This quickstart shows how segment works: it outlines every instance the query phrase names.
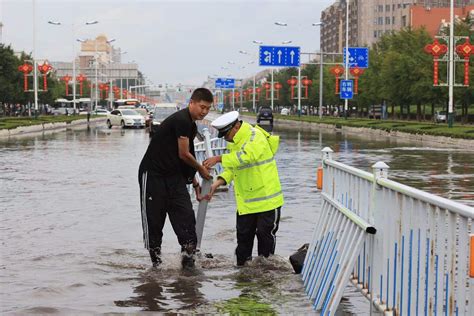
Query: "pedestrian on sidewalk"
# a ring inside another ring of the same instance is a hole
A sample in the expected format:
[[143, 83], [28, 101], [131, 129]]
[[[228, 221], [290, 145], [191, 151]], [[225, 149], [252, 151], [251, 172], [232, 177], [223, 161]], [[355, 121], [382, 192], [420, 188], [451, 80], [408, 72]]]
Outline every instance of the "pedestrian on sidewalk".
[[279, 227], [280, 213], [284, 201], [276, 162], [274, 156], [278, 150], [279, 138], [270, 134], [257, 125], [253, 127], [249, 124], [240, 120], [238, 111], [234, 111], [224, 114], [210, 124], [219, 131], [218, 137], [224, 137], [227, 142], [229, 153], [209, 158], [203, 162], [204, 166], [209, 168], [220, 162], [224, 170], [213, 183], [209, 193], [205, 198], [210, 200], [218, 187], [234, 181], [234, 190], [237, 207], [237, 247], [235, 251], [237, 259], [237, 266], [243, 266], [247, 261], [252, 260], [252, 253], [255, 236], [257, 236], [259, 256], [268, 257], [275, 253], [276, 239], [276, 233]]
[[162, 262], [161, 257], [162, 232], [167, 214], [181, 247], [183, 267], [193, 267], [197, 241], [195, 226], [196, 221], [190, 196], [186, 185], [192, 183], [198, 201], [201, 200], [201, 189], [198, 181], [195, 176], [197, 170], [203, 179], [212, 179], [209, 171], [195, 159], [194, 144], [194, 139], [197, 133], [197, 127], [195, 121], [203, 119], [209, 112], [213, 99], [213, 95], [208, 89], [198, 88], [192, 93], [188, 107], [176, 112], [164, 120], [157, 129], [140, 164], [139, 171], [139, 179], [143, 236], [145, 247], [149, 252], [153, 266], [157, 266]]

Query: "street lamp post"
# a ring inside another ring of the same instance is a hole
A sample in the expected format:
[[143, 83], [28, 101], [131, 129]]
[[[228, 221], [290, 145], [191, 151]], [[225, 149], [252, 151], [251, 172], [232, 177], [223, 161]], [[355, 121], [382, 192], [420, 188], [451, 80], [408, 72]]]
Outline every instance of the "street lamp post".
[[[348, 41], [349, 17], [349, 4], [350, 0], [346, 0], [346, 20], [345, 41], [345, 54], [346, 58], [345, 63], [345, 80], [348, 80], [349, 64], [349, 50], [348, 52], [349, 45]], [[344, 102], [344, 118], [347, 119], [348, 111], [348, 99], [346, 98]]]
[[[73, 37], [72, 46], [73, 58], [72, 63], [73, 79], [72, 77], [73, 89], [73, 103], [74, 115], [76, 112], [76, 69], [75, 65], [76, 61], [75, 50], [75, 39], [74, 41], [75, 35], [75, 24], [73, 23], [71, 24], [70, 24]], [[48, 25], [49, 24], [57, 26], [61, 26], [62, 24], [61, 22], [55, 21], [51, 21], [52, 20], [48, 21]], [[85, 22], [84, 25], [94, 25], [99, 23], [99, 22], [95, 20], [93, 21]]]
[[449, 48], [449, 85], [448, 92], [449, 90], [448, 111], [448, 127], [452, 129], [453, 123], [453, 96], [454, 74], [454, 0], [450, 0], [450, 25]]
[[324, 25], [323, 21], [311, 24], [314, 26], [319, 26], [320, 28], [320, 38], [319, 42], [320, 50], [320, 70], [319, 91], [319, 108], [318, 110], [319, 118], [322, 119], [322, 113], [323, 93], [323, 52], [321, 40], [322, 38], [321, 34], [322, 32], [322, 28]]

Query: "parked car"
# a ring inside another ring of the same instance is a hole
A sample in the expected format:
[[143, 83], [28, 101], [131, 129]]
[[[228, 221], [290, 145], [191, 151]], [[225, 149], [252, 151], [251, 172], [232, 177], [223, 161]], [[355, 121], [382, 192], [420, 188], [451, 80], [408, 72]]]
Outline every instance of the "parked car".
[[282, 109], [280, 114], [283, 115], [287, 116], [288, 115], [290, 114], [290, 110], [288, 108], [284, 108]]
[[109, 129], [113, 126], [121, 126], [122, 128], [129, 127], [134, 127], [145, 128], [145, 118], [136, 111], [129, 109], [116, 109], [111, 112], [107, 117], [107, 121], [106, 123]]
[[96, 115], [108, 115], [111, 113], [105, 109], [96, 109], [94, 113]]
[[178, 107], [177, 104], [173, 103], [167, 103], [163, 104], [160, 104], [155, 106], [153, 110], [153, 118], [151, 122], [151, 124], [149, 128], [149, 135], [151, 138], [155, 134], [156, 130], [159, 126], [163, 120], [164, 120], [169, 116], [177, 111]]
[[266, 106], [261, 106], [257, 115], [257, 124], [258, 124], [262, 121], [269, 121], [270, 125], [273, 125], [273, 115], [272, 110], [270, 107]]
[[442, 122], [446, 122], [447, 120], [447, 115], [446, 111], [436, 111], [434, 117], [435, 122], [437, 123]]

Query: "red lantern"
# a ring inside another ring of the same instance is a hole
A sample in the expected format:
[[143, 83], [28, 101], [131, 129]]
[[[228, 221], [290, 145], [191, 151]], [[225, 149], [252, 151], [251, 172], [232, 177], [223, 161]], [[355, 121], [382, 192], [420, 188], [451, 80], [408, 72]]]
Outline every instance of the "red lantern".
[[474, 54], [474, 45], [471, 45], [468, 38], [467, 38], [465, 42], [465, 43], [456, 46], [456, 51], [458, 55], [464, 58], [464, 85], [467, 86], [469, 85], [469, 59], [471, 54]]
[[116, 86], [114, 86], [113, 89], [114, 94], [116, 99], [117, 99], [119, 98], [120, 88]]
[[29, 73], [33, 70], [33, 66], [32, 65], [25, 62], [25, 63], [19, 66], [18, 69], [19, 71], [23, 73], [24, 77], [24, 91], [26, 91], [28, 90], [28, 86], [27, 77]]
[[81, 74], [75, 78], [77, 79], [75, 80], [79, 81], [80, 89], [80, 95], [84, 94], [83, 93], [83, 82], [88, 78], [82, 74]]
[[276, 99], [279, 99], [279, 90], [283, 87], [281, 83], [277, 82], [274, 83], [274, 88], [276, 91]]
[[256, 101], [259, 101], [259, 97], [261, 92], [261, 88], [259, 87], [258, 86], [255, 90]]
[[312, 80], [308, 79], [305, 77], [306, 78], [302, 79], [302, 84], [305, 88], [305, 97], [307, 100], [308, 96], [308, 89], [311, 84], [312, 84]]
[[66, 95], [67, 97], [68, 95], [69, 81], [73, 80], [72, 79], [72, 77], [68, 75], [65, 76], [61, 78], [65, 83]]
[[339, 77], [343, 75], [344, 73], [344, 69], [342, 66], [338, 65], [334, 66], [335, 67], [330, 68], [330, 72], [335, 76], [336, 80], [335, 88], [336, 90], [335, 94], [339, 94]]
[[124, 98], [127, 98], [128, 93], [129, 92], [125, 89], [122, 90], [122, 96], [123, 94]]
[[45, 61], [42, 65], [38, 65], [39, 72], [40, 71], [43, 75], [43, 85], [45, 92], [47, 89], [47, 74], [54, 68], [46, 62]]
[[434, 85], [438, 85], [438, 80], [439, 74], [438, 68], [439, 70], [438, 63], [438, 58], [443, 55], [447, 52], [447, 45], [443, 44], [440, 44], [436, 38], [431, 44], [427, 44], [424, 48], [425, 52], [432, 55], [433, 57], [434, 64], [433, 65], [433, 83]]
[[269, 96], [270, 91], [271, 87], [271, 84], [269, 83], [265, 83], [263, 86], [265, 90], [265, 96], [267, 100], [270, 99]]
[[354, 93], [357, 94], [358, 92], [358, 82], [359, 76], [363, 74], [364, 72], [364, 70], [363, 69], [356, 66], [350, 69], [350, 73], [354, 76], [355, 80], [354, 85]]
[[287, 82], [290, 86], [291, 99], [294, 99], [294, 88], [298, 81], [296, 78], [297, 77], [293, 77], [288, 80], [287, 81]]

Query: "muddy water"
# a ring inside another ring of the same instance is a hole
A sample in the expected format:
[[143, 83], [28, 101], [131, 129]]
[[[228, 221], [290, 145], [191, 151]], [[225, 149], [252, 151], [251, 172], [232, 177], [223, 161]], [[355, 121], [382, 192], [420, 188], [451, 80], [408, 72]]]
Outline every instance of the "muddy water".
[[[212, 254], [213, 258], [199, 257], [196, 271], [182, 271], [179, 267], [179, 246], [168, 222], [165, 228], [163, 247], [164, 265], [158, 269], [150, 268], [149, 258], [142, 244], [137, 168], [148, 143], [148, 135], [142, 130], [109, 130], [101, 126], [87, 130], [70, 130], [66, 132], [0, 141], [0, 232], [2, 242], [0, 252], [0, 312], [5, 313], [103, 313], [107, 312], [132, 313], [147, 311], [178, 313], [196, 313], [254, 311], [282, 314], [307, 314], [313, 312], [302, 290], [300, 276], [293, 274], [286, 258], [296, 249], [309, 240], [318, 216], [319, 195], [315, 189], [315, 172], [320, 160], [320, 149], [328, 145], [336, 152], [335, 159], [366, 170], [379, 159], [390, 165], [389, 178], [474, 206], [474, 152], [467, 150], [424, 148], [414, 144], [322, 131], [275, 130], [281, 135], [282, 142], [277, 158], [286, 201], [283, 210], [277, 244], [277, 256], [266, 260], [257, 259], [248, 267], [237, 269], [234, 265], [233, 250], [235, 246], [235, 205], [231, 192], [219, 194], [212, 202], [208, 210], [202, 245], [203, 252]], [[349, 290], [341, 308], [345, 313], [364, 314], [367, 305]]]

